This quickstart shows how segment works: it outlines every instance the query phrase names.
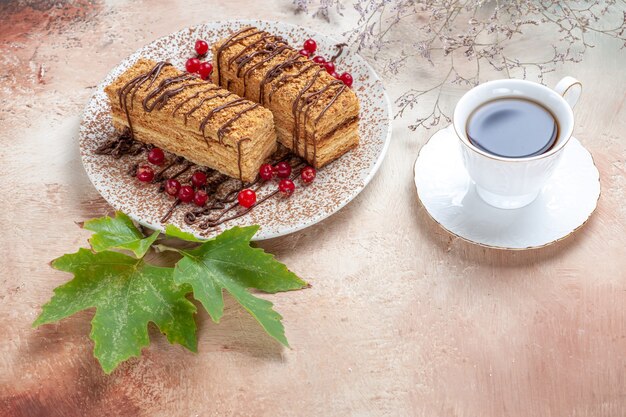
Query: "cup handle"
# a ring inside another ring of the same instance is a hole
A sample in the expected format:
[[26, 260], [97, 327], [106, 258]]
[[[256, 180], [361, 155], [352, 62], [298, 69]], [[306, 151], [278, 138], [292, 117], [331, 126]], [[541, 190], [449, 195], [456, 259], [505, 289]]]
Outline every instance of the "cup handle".
[[582, 90], [582, 86], [581, 82], [574, 78], [570, 76], [566, 76], [560, 80], [557, 84], [554, 89], [557, 93], [561, 95], [570, 106], [573, 109], [577, 102], [580, 97]]

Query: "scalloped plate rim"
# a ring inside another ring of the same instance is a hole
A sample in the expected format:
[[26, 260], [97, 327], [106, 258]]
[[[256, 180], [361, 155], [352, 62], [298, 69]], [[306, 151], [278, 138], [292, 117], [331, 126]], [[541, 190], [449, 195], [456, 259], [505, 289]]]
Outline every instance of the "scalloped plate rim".
[[[286, 236], [322, 222], [342, 209], [359, 195], [371, 181], [378, 171], [384, 159], [389, 148], [393, 129], [391, 114], [392, 108], [390, 100], [383, 82], [374, 69], [361, 55], [356, 52], [352, 55], [357, 55], [373, 79], [380, 83], [384, 100], [384, 107], [387, 114], [387, 127], [382, 148], [375, 162], [364, 179], [361, 187], [356, 188], [352, 194], [336, 206], [333, 211], [323, 213], [306, 222], [299, 222], [296, 226], [283, 228], [280, 232], [263, 234], [262, 225], [260, 231], [253, 237], [252, 241], [261, 241]], [[101, 82], [97, 85], [94, 92], [90, 97], [84, 110], [79, 129], [79, 148], [83, 138], [83, 127], [84, 116], [92, 102], [104, 87], [112, 73], [124, 62], [137, 60], [145, 49], [152, 44], [162, 40], [166, 40], [173, 35], [187, 30], [194, 31], [207, 25], [257, 24], [261, 23], [269, 26], [278, 25], [288, 26], [295, 29], [302, 29], [314, 33], [334, 42], [339, 43], [337, 39], [311, 28], [286, 22], [258, 19], [230, 19], [209, 21], [196, 25], [182, 28], [148, 42], [124, 58], [108, 72]], [[157, 230], [163, 233], [168, 223], [157, 225], [143, 219], [131, 212], [126, 214], [134, 221], [153, 230]], [[81, 152], [81, 162], [91, 183], [101, 196], [115, 209], [120, 210], [105, 197], [96, 184]], [[192, 232], [197, 238], [209, 240], [215, 237], [208, 237]]]

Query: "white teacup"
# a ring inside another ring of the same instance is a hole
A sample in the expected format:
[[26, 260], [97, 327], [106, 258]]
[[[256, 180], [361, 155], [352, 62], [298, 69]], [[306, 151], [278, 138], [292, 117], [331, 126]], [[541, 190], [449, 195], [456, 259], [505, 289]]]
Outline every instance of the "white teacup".
[[[572, 77], [565, 77], [557, 85], [554, 90], [537, 83], [524, 80], [506, 79], [487, 82], [474, 87], [461, 98], [454, 111], [453, 124], [456, 134], [460, 140], [464, 164], [470, 176], [475, 183], [478, 195], [487, 203], [497, 208], [512, 209], [523, 207], [535, 200], [544, 185], [553, 172], [572, 134], [574, 126], [573, 108], [581, 93], [581, 83]], [[470, 114], [483, 104], [499, 98], [521, 98], [535, 101], [550, 110], [556, 119], [559, 127], [557, 140], [552, 148], [547, 152], [536, 156], [520, 158], [510, 158], [493, 155], [473, 145], [467, 137], [466, 128]]]

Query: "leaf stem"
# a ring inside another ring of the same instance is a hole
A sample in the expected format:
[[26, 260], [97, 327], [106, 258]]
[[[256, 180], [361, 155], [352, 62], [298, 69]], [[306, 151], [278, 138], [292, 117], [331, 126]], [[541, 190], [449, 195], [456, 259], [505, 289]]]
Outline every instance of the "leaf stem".
[[181, 251], [183, 250], [173, 247], [163, 244], [155, 244], [151, 247], [158, 253], [166, 252], [167, 251], [171, 251], [179, 253], [183, 252]]

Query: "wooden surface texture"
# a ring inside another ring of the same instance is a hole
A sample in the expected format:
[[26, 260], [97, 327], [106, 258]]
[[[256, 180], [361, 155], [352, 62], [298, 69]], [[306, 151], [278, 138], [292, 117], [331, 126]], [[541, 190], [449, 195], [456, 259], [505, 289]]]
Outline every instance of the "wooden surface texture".
[[[56, 324], [34, 329], [30, 326], [55, 288], [71, 277], [48, 267], [48, 261], [85, 245], [88, 234], [74, 223], [112, 212], [87, 179], [78, 154], [77, 133], [82, 111], [95, 85], [125, 56], [159, 36], [213, 19], [261, 18], [306, 25], [330, 34], [341, 31], [335, 24], [294, 14], [291, 1], [122, 1], [57, 3], [40, 0], [24, 7], [23, 2], [1, 2], [0, 28], [0, 416], [458, 416], [625, 416], [626, 406], [626, 50], [601, 38], [580, 64], [564, 66], [550, 76], [551, 83], [568, 74], [584, 82], [583, 96], [576, 110], [575, 136], [591, 151], [601, 174], [602, 194], [597, 211], [583, 228], [562, 242], [540, 250], [509, 252], [485, 249], [454, 238], [433, 223], [418, 202], [411, 175], [417, 152], [433, 131], [409, 131], [409, 119], [396, 119], [389, 153], [375, 179], [353, 203], [319, 225], [260, 245], [313, 285], [304, 291], [266, 296], [282, 314], [291, 349], [285, 349], [273, 341], [245, 311], [228, 298], [223, 322], [216, 326], [203, 311], [198, 316], [198, 354], [170, 344], [152, 327], [152, 346], [106, 377], [92, 355], [93, 343], [88, 337], [92, 312], [84, 312]], [[408, 70], [409, 81], [389, 79], [387, 87], [394, 98], [410, 83], [421, 87], [436, 83], [439, 70], [426, 64]], [[455, 103], [464, 91], [460, 88], [443, 92], [443, 104]]]

